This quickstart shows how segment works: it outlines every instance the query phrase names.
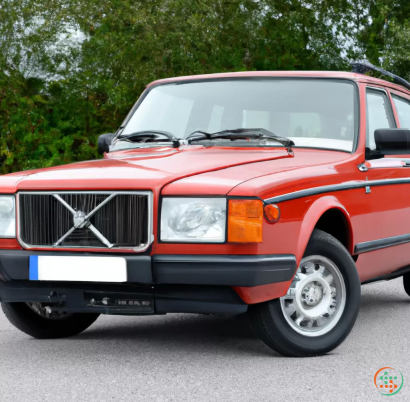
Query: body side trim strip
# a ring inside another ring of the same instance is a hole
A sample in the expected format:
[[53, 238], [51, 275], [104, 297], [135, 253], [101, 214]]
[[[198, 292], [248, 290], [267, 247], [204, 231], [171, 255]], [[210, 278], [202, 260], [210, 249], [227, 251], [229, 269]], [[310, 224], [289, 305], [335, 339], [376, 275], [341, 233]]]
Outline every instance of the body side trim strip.
[[329, 192], [333, 192], [356, 189], [364, 188], [367, 186], [379, 186], [401, 184], [406, 184], [410, 183], [410, 177], [408, 178], [386, 179], [369, 181], [365, 180], [361, 181], [353, 181], [337, 184], [323, 186], [306, 189], [297, 191], [290, 193], [269, 198], [263, 201], [268, 204], [282, 202], [292, 200], [299, 198], [321, 194]]
[[410, 234], [406, 234], [382, 239], [371, 241], [360, 243], [355, 246], [354, 254], [360, 254], [372, 251], [390, 247], [408, 243], [410, 242]]

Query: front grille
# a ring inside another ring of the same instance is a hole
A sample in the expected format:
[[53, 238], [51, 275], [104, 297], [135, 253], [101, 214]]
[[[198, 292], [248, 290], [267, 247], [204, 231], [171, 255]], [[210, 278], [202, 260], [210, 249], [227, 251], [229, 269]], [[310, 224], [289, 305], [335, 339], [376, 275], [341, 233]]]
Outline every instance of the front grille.
[[95, 192], [91, 193], [83, 192], [64, 192], [46, 193], [23, 192], [18, 194], [19, 232], [19, 238], [26, 247], [78, 247], [101, 248], [134, 248], [142, 249], [147, 247], [150, 239], [151, 207], [151, 193], [145, 192]]

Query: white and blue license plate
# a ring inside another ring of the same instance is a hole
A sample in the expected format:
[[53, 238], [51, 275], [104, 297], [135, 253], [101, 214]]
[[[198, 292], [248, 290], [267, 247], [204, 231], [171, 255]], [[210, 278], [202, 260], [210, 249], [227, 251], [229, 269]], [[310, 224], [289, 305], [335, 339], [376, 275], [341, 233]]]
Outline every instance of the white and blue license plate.
[[29, 279], [32, 281], [69, 281], [92, 282], [127, 282], [127, 264], [125, 258], [121, 257], [104, 257], [60, 256], [39, 256], [33, 255], [29, 257]]

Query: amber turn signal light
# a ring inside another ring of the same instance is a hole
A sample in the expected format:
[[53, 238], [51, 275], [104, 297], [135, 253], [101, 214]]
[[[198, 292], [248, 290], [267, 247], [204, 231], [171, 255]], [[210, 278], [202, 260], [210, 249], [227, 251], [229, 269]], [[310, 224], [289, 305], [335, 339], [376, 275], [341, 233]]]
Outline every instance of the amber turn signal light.
[[262, 242], [263, 209], [263, 202], [260, 200], [250, 200], [236, 199], [234, 200], [229, 200], [228, 219], [228, 242], [251, 243], [258, 243]]
[[275, 204], [267, 204], [269, 205], [265, 205], [264, 210], [265, 217], [270, 223], [274, 223], [278, 221], [280, 217], [280, 211], [279, 207]]

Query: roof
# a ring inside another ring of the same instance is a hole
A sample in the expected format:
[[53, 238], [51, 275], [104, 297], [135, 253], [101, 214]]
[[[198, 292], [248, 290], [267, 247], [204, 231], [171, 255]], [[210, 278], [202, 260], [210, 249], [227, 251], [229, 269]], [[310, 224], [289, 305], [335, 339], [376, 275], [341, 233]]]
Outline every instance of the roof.
[[382, 85], [403, 92], [410, 93], [407, 89], [399, 85], [380, 79], [357, 73], [338, 71], [247, 71], [245, 72], [235, 72], [211, 74], [185, 76], [162, 79], [154, 81], [147, 85], [147, 88], [157, 85], [175, 82], [198, 80], [215, 79], [232, 78], [265, 77], [284, 77], [289, 78], [293, 77], [316, 78], [324, 78], [347, 79], [359, 82], [371, 83], [375, 85]]

